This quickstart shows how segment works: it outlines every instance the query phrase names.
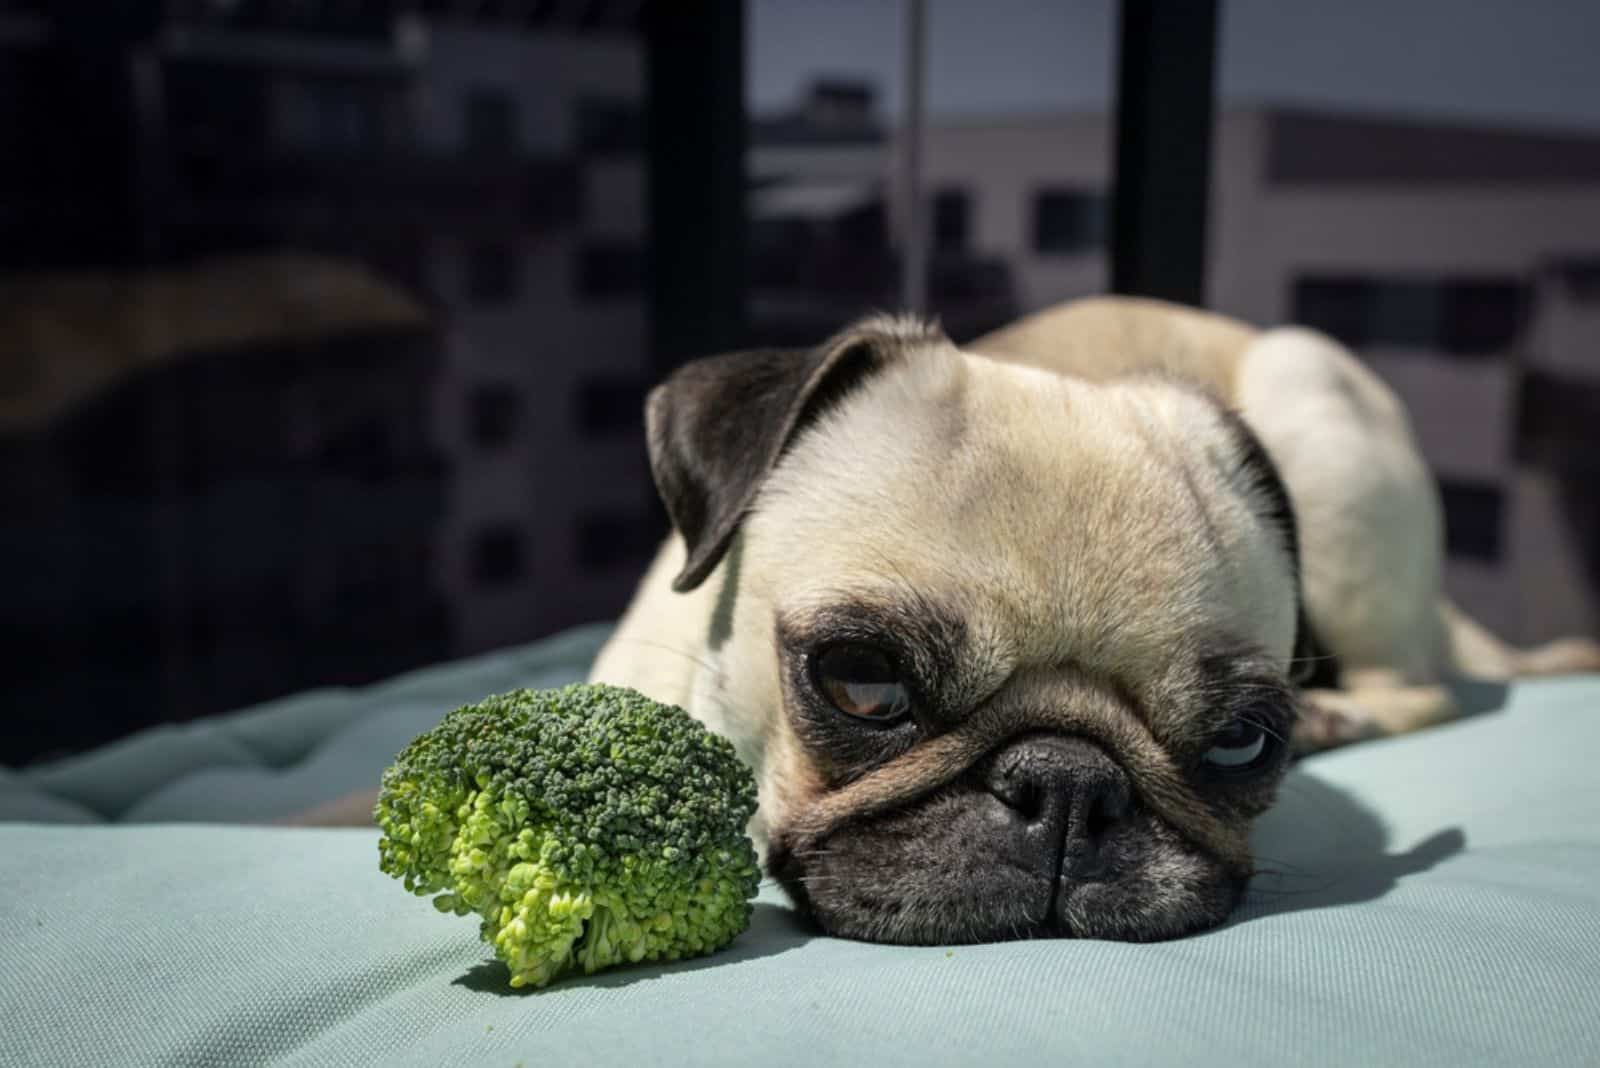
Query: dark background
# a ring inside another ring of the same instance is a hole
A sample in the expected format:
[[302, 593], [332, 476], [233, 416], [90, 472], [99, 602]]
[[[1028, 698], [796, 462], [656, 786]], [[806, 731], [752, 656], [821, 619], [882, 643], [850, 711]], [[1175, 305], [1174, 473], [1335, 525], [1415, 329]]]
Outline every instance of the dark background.
[[[639, 415], [645, 389], [685, 359], [753, 343], [811, 344], [862, 311], [898, 305], [908, 249], [903, 76], [911, 3], [658, 3], [616, 0], [0, 0], [0, 763], [19, 765], [93, 747], [142, 727], [226, 711], [314, 686], [356, 684], [618, 615], [666, 525], [648, 481]], [[959, 341], [1057, 299], [1114, 289], [1203, 303], [1259, 322], [1308, 321], [1358, 348], [1411, 406], [1447, 505], [1452, 595], [1519, 641], [1596, 628], [1600, 439], [1600, 78], [1586, 58], [1600, 19], [1587, 4], [1342, 6], [1334, 13], [1264, 3], [935, 3], [925, 10], [927, 123], [918, 173], [927, 307]]]

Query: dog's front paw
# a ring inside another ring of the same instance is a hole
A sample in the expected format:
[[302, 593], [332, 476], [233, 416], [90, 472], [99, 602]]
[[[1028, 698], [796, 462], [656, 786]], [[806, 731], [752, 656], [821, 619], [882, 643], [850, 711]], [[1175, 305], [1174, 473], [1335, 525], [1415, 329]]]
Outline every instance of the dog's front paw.
[[1382, 732], [1376, 719], [1370, 710], [1347, 694], [1331, 690], [1306, 691], [1302, 696], [1300, 713], [1292, 735], [1293, 750], [1298, 754], [1303, 755], [1378, 737]]

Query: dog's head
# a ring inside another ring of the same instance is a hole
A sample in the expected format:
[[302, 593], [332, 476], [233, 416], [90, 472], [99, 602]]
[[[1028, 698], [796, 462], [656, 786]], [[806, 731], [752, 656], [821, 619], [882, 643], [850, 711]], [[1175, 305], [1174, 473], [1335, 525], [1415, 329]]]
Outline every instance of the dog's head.
[[716, 669], [698, 697], [730, 709], [757, 761], [770, 869], [832, 934], [900, 942], [975, 941], [1054, 934], [1137, 940], [1177, 936], [1221, 921], [1233, 907], [1251, 870], [1248, 825], [1269, 805], [1285, 765], [1296, 700], [1289, 676], [1300, 622], [1296, 536], [1286, 491], [1250, 430], [1212, 397], [1160, 377], [1098, 384], [963, 353], [929, 326], [883, 318], [862, 323], [811, 352], [749, 352], [690, 363], [650, 395], [647, 418], [654, 476], [688, 554], [675, 588], [721, 583], [709, 651]]

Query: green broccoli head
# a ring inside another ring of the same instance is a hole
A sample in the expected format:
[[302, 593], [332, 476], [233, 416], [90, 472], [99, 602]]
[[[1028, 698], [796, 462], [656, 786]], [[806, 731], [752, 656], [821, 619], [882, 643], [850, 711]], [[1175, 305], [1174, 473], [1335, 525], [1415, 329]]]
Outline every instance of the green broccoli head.
[[676, 707], [659, 704], [630, 689], [579, 683], [559, 690], [510, 692], [456, 710], [405, 748], [384, 775], [375, 817], [381, 830], [380, 867], [444, 911], [482, 916], [481, 936], [509, 967], [512, 986], [541, 986], [576, 968], [589, 972], [617, 964], [693, 957], [723, 947], [747, 926], [759, 880], [757, 861], [745, 828], [756, 807], [756, 783], [731, 746]]

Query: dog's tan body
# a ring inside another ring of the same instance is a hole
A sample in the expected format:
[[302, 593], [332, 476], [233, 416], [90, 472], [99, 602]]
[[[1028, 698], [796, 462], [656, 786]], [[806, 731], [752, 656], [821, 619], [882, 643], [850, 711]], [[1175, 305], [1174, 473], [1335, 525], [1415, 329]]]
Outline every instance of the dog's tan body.
[[[813, 353], [709, 360], [657, 390], [651, 401], [651, 449], [658, 482], [677, 523], [591, 676], [680, 705], [731, 740], [756, 771], [762, 803], [753, 829], [771, 869], [832, 933], [911, 942], [999, 938], [1018, 931], [1145, 939], [1193, 931], [1226, 917], [1250, 872], [1249, 823], [1270, 803], [1282, 763], [1263, 769], [1258, 781], [1213, 788], [1195, 763], [1221, 722], [1254, 723], [1268, 707], [1301, 751], [1417, 729], [1455, 716], [1457, 677], [1600, 668], [1596, 646], [1578, 640], [1523, 654], [1477, 628], [1443, 599], [1441, 507], [1397, 397], [1350, 353], [1320, 333], [1292, 328], [1258, 331], [1221, 317], [1152, 301], [1100, 298], [1049, 309], [960, 349], [911, 322], [868, 321]], [[960, 633], [956, 696], [944, 685], [944, 713], [916, 712], [916, 738], [856, 759], [874, 740], [818, 717], [816, 659], [853, 616], [897, 620], [874, 633], [916, 632], [929, 617]], [[995, 771], [1052, 758], [1034, 739], [1067, 739], [1066, 765], [1035, 775], [1092, 815], [1107, 788], [1082, 782], [1128, 782], [1137, 814], [1098, 835], [1069, 831], [1067, 851], [1113, 857], [1107, 868], [1064, 865], [1045, 888], [1028, 871], [1041, 860], [1017, 835], [1019, 811]], [[771, 393], [809, 394], [849, 348], [891, 351], [797, 432]], [[772, 423], [728, 436], [716, 424], [742, 418], [740, 379], [769, 383], [784, 360], [821, 369], [776, 390], [762, 384], [751, 417]], [[1286, 688], [1308, 632], [1333, 668], [1297, 698]], [[712, 462], [745, 447], [767, 458], [755, 466]], [[1287, 559], [1273, 502], [1290, 512]], [[1231, 663], [1232, 681], [1206, 672]]]
[[[1094, 298], [1048, 309], [966, 345], [968, 352], [1098, 383], [1155, 373], [1204, 386], [1241, 413], [1279, 468], [1298, 516], [1307, 611], [1323, 647], [1341, 665], [1340, 688], [1310, 691], [1299, 743], [1306, 749], [1417, 729], [1452, 717], [1456, 709], [1449, 683], [1458, 676], [1501, 680], [1519, 674], [1600, 669], [1600, 652], [1588, 641], [1561, 642], [1530, 652], [1509, 648], [1462, 615], [1442, 596], [1442, 524], [1434, 482], [1416, 448], [1405, 412], [1394, 393], [1344, 348], [1320, 333], [1292, 327], [1260, 331], [1221, 316], [1165, 303], [1131, 298]], [[670, 538], [651, 568], [615, 637], [595, 664], [591, 678], [629, 685], [717, 720], [704, 706], [704, 635], [715, 613], [719, 584], [713, 580], [681, 595], [670, 588], [685, 559], [681, 540]]]

